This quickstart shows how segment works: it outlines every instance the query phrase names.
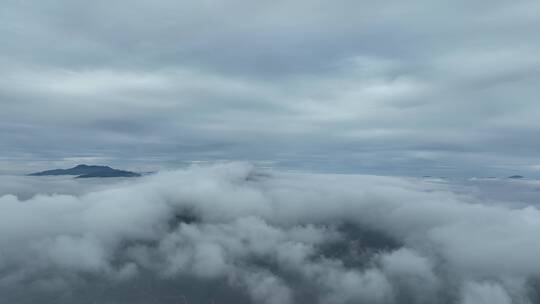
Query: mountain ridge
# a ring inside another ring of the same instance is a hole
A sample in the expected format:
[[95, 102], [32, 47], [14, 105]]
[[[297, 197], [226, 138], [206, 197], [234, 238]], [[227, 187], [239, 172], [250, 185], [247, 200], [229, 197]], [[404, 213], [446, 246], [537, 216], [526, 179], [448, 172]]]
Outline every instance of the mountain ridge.
[[27, 175], [32, 176], [48, 176], [71, 175], [75, 175], [75, 178], [82, 178], [105, 177], [138, 177], [142, 175], [135, 172], [115, 169], [108, 166], [98, 165], [91, 165], [81, 164], [74, 167], [66, 169], [55, 169], [42, 171], [29, 174]]

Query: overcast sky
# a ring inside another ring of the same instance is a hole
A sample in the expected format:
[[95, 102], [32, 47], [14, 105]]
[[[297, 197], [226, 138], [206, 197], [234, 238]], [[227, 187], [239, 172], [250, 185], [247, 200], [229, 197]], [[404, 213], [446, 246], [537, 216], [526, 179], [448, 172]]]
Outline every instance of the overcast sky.
[[221, 160], [248, 160], [267, 165], [304, 170], [408, 175], [477, 176], [521, 174], [531, 176], [540, 174], [540, 37], [540, 2], [532, 0], [450, 1], [417, 0], [413, 1], [251, 1], [103, 0], [85, 1], [67, 0], [51, 1], [0, 0], [0, 174], [83, 163], [108, 164], [141, 170], [175, 166], [192, 161]]

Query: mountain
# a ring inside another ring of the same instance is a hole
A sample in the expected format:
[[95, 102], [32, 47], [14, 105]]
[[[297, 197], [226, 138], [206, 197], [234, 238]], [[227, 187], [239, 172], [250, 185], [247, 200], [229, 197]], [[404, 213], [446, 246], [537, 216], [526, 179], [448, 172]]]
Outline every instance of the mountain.
[[510, 176], [507, 178], [512, 179], [523, 179], [524, 177], [520, 175], [512, 175], [514, 176]]
[[56, 169], [33, 173], [28, 175], [33, 176], [45, 176], [68, 175], [76, 175], [76, 178], [108, 177], [137, 177], [141, 176], [141, 174], [129, 171], [114, 169], [110, 167], [106, 166], [102, 166], [88, 165], [82, 164], [68, 169]]

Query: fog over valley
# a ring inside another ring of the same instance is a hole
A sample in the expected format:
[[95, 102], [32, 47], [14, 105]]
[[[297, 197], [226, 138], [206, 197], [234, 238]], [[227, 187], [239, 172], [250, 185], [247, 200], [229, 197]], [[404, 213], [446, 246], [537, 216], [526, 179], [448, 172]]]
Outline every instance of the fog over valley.
[[[523, 205], [526, 201], [502, 201], [490, 197], [496, 185], [477, 186], [470, 182], [360, 175], [294, 173], [257, 168], [247, 163], [226, 163], [162, 172], [136, 179], [125, 178], [110, 182], [52, 177], [2, 177], [0, 204], [0, 293], [5, 303], [180, 303], [186, 299], [188, 303], [531, 303], [537, 303], [540, 268], [535, 266], [540, 252], [540, 246], [534, 241], [540, 231], [540, 213], [534, 204]], [[481, 183], [498, 183], [517, 192], [527, 188], [533, 194], [540, 186], [539, 181], [516, 181], [506, 179]]]

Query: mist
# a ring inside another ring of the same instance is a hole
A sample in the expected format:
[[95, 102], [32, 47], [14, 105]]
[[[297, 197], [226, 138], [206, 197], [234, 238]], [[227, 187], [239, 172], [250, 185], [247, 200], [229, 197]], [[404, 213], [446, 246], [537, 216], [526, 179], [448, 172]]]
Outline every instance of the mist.
[[[540, 232], [540, 213], [534, 205], [524, 201], [494, 200], [480, 187], [449, 182], [410, 178], [358, 175], [298, 173], [257, 168], [251, 164], [232, 162], [162, 172], [137, 179], [103, 183], [49, 178], [49, 191], [36, 192], [21, 190], [44, 182], [42, 177], [21, 177], [0, 188], [0, 303], [266, 303], [270, 304], [319, 303], [539, 303], [540, 245], [534, 241]], [[500, 180], [494, 183], [519, 183]]]

